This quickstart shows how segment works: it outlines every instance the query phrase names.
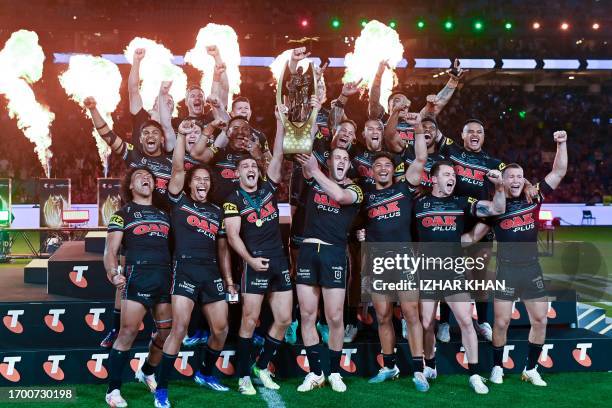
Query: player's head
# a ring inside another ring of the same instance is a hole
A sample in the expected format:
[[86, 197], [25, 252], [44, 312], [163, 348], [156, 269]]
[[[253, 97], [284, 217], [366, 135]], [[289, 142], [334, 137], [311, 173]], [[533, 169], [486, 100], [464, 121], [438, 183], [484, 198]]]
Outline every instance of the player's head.
[[336, 147], [344, 149], [348, 149], [353, 142], [356, 136], [356, 131], [357, 127], [355, 122], [349, 119], [346, 119], [341, 121], [339, 125], [336, 128], [333, 138], [332, 145]]
[[230, 114], [232, 117], [239, 116], [245, 117], [248, 120], [250, 120], [252, 112], [250, 102], [248, 98], [240, 96], [233, 100], [232, 104], [232, 108]]
[[189, 116], [199, 116], [203, 114], [204, 110], [205, 100], [205, 96], [203, 90], [197, 85], [190, 85], [187, 89], [186, 95], [185, 102], [188, 109]]
[[253, 189], [257, 187], [259, 176], [259, 169], [256, 160], [250, 155], [246, 154], [238, 159], [237, 164], [237, 169], [239, 177], [240, 187], [247, 189]]
[[162, 127], [157, 121], [151, 120], [147, 120], [141, 125], [140, 132], [140, 138], [139, 138], [143, 152], [148, 155], [154, 156], [161, 154], [164, 143], [164, 132]]
[[393, 183], [394, 169], [395, 169], [393, 157], [391, 153], [382, 151], [384, 152], [378, 152], [374, 157], [372, 165], [373, 178], [377, 184], [383, 187], [387, 187]]
[[464, 147], [467, 151], [479, 152], [481, 149], [484, 142], [485, 135], [484, 126], [482, 122], [477, 119], [469, 119], [465, 124], [462, 131], [462, 136]]
[[407, 96], [404, 93], [395, 91], [397, 92], [392, 92], [391, 94], [388, 98], [388, 111], [391, 112], [396, 104], [402, 103], [406, 103], [407, 104], [406, 111], [408, 111], [408, 107], [409, 109], [411, 103]]
[[184, 192], [191, 197], [194, 201], [201, 202], [205, 202], [212, 187], [211, 174], [210, 170], [206, 165], [200, 164], [189, 169], [186, 174], [184, 184]]
[[203, 123], [199, 120], [194, 118], [187, 118], [184, 120], [191, 120], [193, 124], [190, 132], [185, 135], [185, 149], [186, 153], [190, 152], [192, 147], [196, 144], [197, 140], [199, 139], [203, 132], [204, 127]]
[[227, 134], [229, 141], [229, 145], [233, 150], [242, 151], [249, 151], [248, 146], [250, 142], [251, 138], [251, 129], [250, 125], [248, 121], [245, 117], [239, 116], [235, 116], [230, 119], [227, 128]]
[[453, 193], [456, 183], [456, 174], [452, 163], [448, 161], [437, 161], [432, 167], [430, 173], [434, 192], [437, 191], [443, 196], [449, 196]]
[[136, 198], [148, 198], [152, 196], [154, 189], [154, 175], [147, 167], [130, 167], [121, 182], [121, 192], [124, 202], [128, 202], [132, 201]]
[[328, 160], [329, 175], [336, 181], [339, 182], [344, 180], [348, 171], [350, 167], [350, 159], [348, 151], [346, 149], [339, 147], [335, 147], [330, 153]]
[[381, 148], [383, 136], [384, 128], [382, 121], [375, 119], [370, 119], [365, 122], [363, 133], [363, 137], [367, 148], [371, 151], [377, 151]]
[[502, 172], [502, 177], [505, 189], [507, 194], [511, 197], [515, 198], [520, 196], [523, 190], [525, 182], [523, 169], [519, 164], [513, 163], [505, 166]]
[[434, 118], [428, 117], [422, 118], [422, 125], [425, 136], [426, 145], [429, 148], [435, 144], [435, 139], [438, 131], [438, 127], [437, 123]]

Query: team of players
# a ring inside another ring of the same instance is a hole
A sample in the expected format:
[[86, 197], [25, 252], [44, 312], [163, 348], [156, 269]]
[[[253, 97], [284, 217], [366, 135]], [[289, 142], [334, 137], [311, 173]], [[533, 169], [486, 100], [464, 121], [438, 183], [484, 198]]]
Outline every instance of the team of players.
[[[276, 191], [281, 178], [284, 130], [278, 115], [273, 154], [268, 151], [265, 136], [249, 126], [250, 104], [246, 98], [235, 99], [228, 114], [225, 106], [224, 67], [215, 46], [208, 51], [216, 60], [214, 93], [205, 100], [202, 90], [193, 86], [186, 96], [190, 116], [174, 125], [170, 122], [172, 103], [165, 83], [152, 112], [143, 111], [137, 91], [137, 63], [130, 74], [130, 106], [139, 137], [132, 144], [121, 141], [104, 122], [91, 98], [85, 101], [98, 131], [114, 152], [125, 159], [130, 167], [121, 187], [127, 204], [110, 219], [104, 262], [110, 280], [120, 290], [120, 326], [109, 357], [109, 384], [106, 400], [110, 406], [128, 406], [120, 393], [122, 374], [139, 325], [148, 309], [152, 310], [157, 331], [150, 342], [149, 355], [135, 376], [155, 393], [155, 407], [168, 407], [168, 379], [195, 306], [200, 307], [212, 332], [203, 348], [194, 381], [216, 391], [229, 391], [212, 372], [228, 334], [228, 304], [241, 294], [242, 313], [237, 346], [239, 391], [249, 396], [256, 393], [251, 376], [269, 389], [279, 388], [267, 366], [281, 344], [291, 320], [294, 282], [301, 319], [301, 333], [311, 370], [297, 390], [305, 393], [328, 382], [334, 391], [345, 392], [346, 386], [339, 372], [344, 329], [343, 315], [349, 270], [355, 275], [358, 260], [347, 257], [348, 241], [452, 243], [437, 247], [436, 254], [461, 256], [461, 246], [484, 240], [491, 229], [500, 243], [521, 242], [535, 244], [537, 237], [537, 214], [544, 195], [559, 185], [567, 167], [566, 132], [556, 132], [557, 152], [552, 172], [539, 184], [526, 186], [522, 168], [516, 164], [506, 165], [483, 152], [484, 125], [476, 119], [467, 122], [462, 132], [463, 148], [441, 134], [435, 119], [458, 85], [461, 69], [454, 67], [448, 84], [418, 113], [410, 111], [408, 97], [398, 92], [390, 96], [386, 125], [379, 119], [384, 111], [376, 101], [376, 79], [361, 144], [356, 141], [357, 125], [342, 114], [349, 96], [355, 93], [355, 83], [345, 86], [329, 112], [320, 108], [324, 96], [311, 98], [311, 109], [319, 113], [312, 155], [296, 155], [291, 190], [293, 221], [291, 231], [292, 269], [283, 249]], [[416, 389], [427, 392], [430, 380], [436, 378], [434, 322], [438, 301], [446, 301], [459, 325], [468, 360], [470, 386], [478, 393], [489, 392], [478, 372], [478, 341], [471, 315], [470, 294], [463, 290], [447, 291], [398, 292], [403, 315], [406, 321]], [[503, 382], [502, 357], [513, 299], [525, 299], [532, 326], [528, 359], [522, 378], [538, 385], [546, 385], [535, 368], [545, 337], [547, 304], [536, 249], [522, 254], [519, 260], [511, 249], [498, 251], [497, 275], [509, 282], [506, 292], [495, 294], [494, 359], [491, 382]], [[370, 382], [378, 383], [398, 376], [392, 318], [393, 303], [380, 296], [374, 298], [384, 365]], [[274, 317], [255, 364], [251, 364], [254, 331], [266, 296]], [[316, 326], [321, 297], [329, 331], [329, 375], [324, 376], [321, 359], [323, 350]], [[462, 274], [428, 270], [428, 279], [450, 280], [465, 279]], [[306, 56], [305, 49], [295, 49], [292, 63]], [[134, 60], [142, 60], [145, 51], [137, 49]], [[235, 287], [233, 269], [240, 277], [240, 288]]]

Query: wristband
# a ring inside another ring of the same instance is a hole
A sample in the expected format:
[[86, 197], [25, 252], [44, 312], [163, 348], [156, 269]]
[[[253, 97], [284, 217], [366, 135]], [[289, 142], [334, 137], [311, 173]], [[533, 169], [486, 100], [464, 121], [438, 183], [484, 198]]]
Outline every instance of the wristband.
[[99, 131], [100, 130], [106, 127], [108, 127], [108, 126], [105, 122], [105, 124], [99, 127], [95, 126], [95, 129]]

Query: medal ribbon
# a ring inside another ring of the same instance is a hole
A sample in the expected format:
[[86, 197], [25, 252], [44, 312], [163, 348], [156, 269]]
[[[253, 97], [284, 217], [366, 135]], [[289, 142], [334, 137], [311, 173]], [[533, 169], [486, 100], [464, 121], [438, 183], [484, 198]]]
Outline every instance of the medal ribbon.
[[261, 219], [261, 210], [262, 204], [261, 200], [252, 198], [250, 194], [241, 188], [238, 189], [240, 193], [249, 204], [255, 211], [258, 219]]

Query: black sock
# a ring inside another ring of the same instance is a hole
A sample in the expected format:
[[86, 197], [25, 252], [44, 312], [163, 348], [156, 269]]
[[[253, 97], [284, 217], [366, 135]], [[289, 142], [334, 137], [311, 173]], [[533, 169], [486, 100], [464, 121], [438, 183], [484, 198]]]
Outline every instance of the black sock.
[[479, 368], [479, 367], [478, 363], [471, 364], [473, 363], [468, 363], [468, 367], [469, 375], [471, 376], [475, 374], [478, 374]]
[[479, 324], [481, 324], [487, 322], [487, 309], [488, 303], [486, 302], [481, 302], [477, 301], [476, 304], [476, 309], [478, 318], [477, 320]]
[[330, 364], [330, 373], [339, 373], [340, 371], [340, 365], [342, 353], [341, 349], [340, 351], [331, 350], [330, 348], [329, 352]]
[[107, 394], [116, 389], [120, 390], [122, 383], [122, 378], [123, 370], [128, 361], [129, 355], [129, 351], [119, 351], [115, 349], [111, 349], [109, 356], [109, 382]]
[[275, 355], [282, 342], [283, 341], [272, 338], [269, 334], [266, 334], [263, 349], [256, 364], [258, 368], [262, 369], [266, 369], [273, 356]]
[[141, 368], [141, 371], [147, 376], [155, 373], [156, 367], [154, 367], [149, 364], [148, 357], [147, 357], [144, 362]]
[[447, 323], [449, 322], [450, 312], [450, 308], [447, 303], [441, 301], [440, 306], [440, 316], [439, 323]]
[[[423, 356], [412, 356], [412, 362], [413, 370], [416, 372], [423, 372], [424, 370], [425, 365], [424, 361]], [[433, 361], [434, 367], [431, 368], [435, 368], [435, 359], [434, 357], [434, 363]]]
[[157, 380], [157, 389], [168, 389], [168, 381], [171, 374], [174, 363], [177, 355], [170, 355], [162, 352], [162, 358], [160, 366], [159, 376]]
[[201, 373], [206, 376], [211, 376], [213, 372], [213, 367], [215, 366], [216, 362], [220, 355], [221, 350], [215, 350], [211, 348], [206, 344], [202, 349], [202, 355], [203, 353], [201, 368]]
[[310, 371], [319, 376], [322, 374], [321, 365], [321, 355], [322, 347], [320, 343], [314, 345], [305, 347], [308, 360], [309, 364]]
[[493, 365], [502, 367], [503, 365], [503, 357], [504, 347], [503, 345], [499, 347], [493, 346]]
[[434, 357], [430, 359], [426, 358], [424, 360], [425, 362], [425, 366], [430, 368], [435, 369], [436, 367], [436, 360], [435, 355]]
[[121, 319], [120, 320], [121, 313], [121, 309], [119, 309], [115, 308], [113, 311], [113, 322], [112, 320], [113, 326], [113, 330], [118, 331], [119, 332]]
[[238, 351], [237, 371], [238, 377], [241, 378], [249, 375], [250, 368], [251, 348], [252, 350], [253, 338], [244, 338], [239, 336], [238, 340], [237, 353]]
[[539, 357], [543, 347], [543, 344], [536, 344], [529, 342], [528, 347], [528, 355], [526, 363], [526, 370], [530, 370], [536, 367]]
[[390, 354], [386, 354], [382, 354], [384, 366], [387, 368], [392, 369], [395, 367], [396, 363], [396, 357], [395, 353]]

